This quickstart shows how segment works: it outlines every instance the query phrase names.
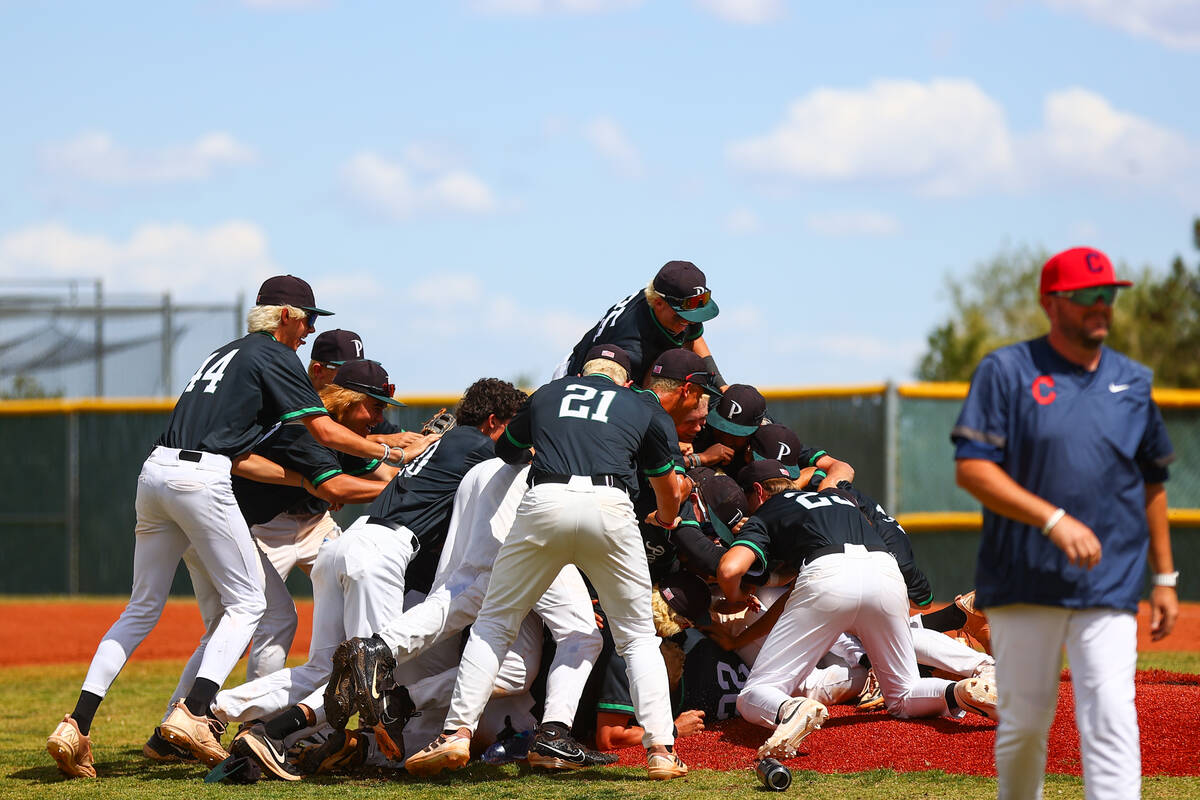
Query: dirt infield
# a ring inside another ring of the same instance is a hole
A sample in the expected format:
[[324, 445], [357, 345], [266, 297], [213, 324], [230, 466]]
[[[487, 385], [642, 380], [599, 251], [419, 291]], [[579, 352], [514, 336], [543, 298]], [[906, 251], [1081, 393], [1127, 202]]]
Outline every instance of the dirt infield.
[[[787, 763], [793, 768], [833, 773], [885, 768], [903, 771], [937, 769], [960, 774], [994, 775], [992, 752], [994, 723], [972, 716], [962, 721], [894, 719], [883, 713], [861, 714], [849, 706], [834, 707], [825, 728], [806, 740], [806, 751]], [[0, 638], [8, 644], [0, 654], [0, 666], [89, 661], [103, 633], [122, 611], [123, 602], [27, 603], [15, 601], [0, 606]], [[1149, 670], [1138, 674], [1137, 699], [1145, 775], [1200, 775], [1200, 752], [1195, 747], [1194, 732], [1200, 729], [1200, 676]], [[680, 741], [678, 749], [685, 760], [696, 768], [741, 769], [751, 766], [754, 751], [766, 732], [738, 719]], [[195, 603], [182, 600], [168, 602], [159, 625], [133, 656], [139, 660], [187, 660], [203, 630]], [[1065, 672], [1051, 736], [1048, 767], [1051, 772], [1080, 775], [1078, 738], [1072, 722], [1074, 710], [1069, 673]], [[1188, 604], [1174, 633], [1161, 643], [1148, 641], [1148, 611], [1144, 604], [1139, 613], [1139, 648], [1152, 651], [1200, 651], [1200, 604]], [[301, 656], [308, 650], [312, 602], [298, 602], [301, 624], [291, 654]], [[621, 751], [622, 764], [641, 765], [645, 757], [639, 747]]]

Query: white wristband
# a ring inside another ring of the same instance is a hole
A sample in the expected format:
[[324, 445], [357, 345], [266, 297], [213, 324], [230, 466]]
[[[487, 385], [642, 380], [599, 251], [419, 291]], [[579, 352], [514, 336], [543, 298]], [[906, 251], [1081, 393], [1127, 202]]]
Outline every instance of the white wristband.
[[1042, 533], [1044, 536], [1048, 536], [1057, 523], [1067, 514], [1062, 507], [1056, 509], [1048, 519], [1042, 529]]
[[389, 463], [391, 454], [391, 449], [389, 445], [385, 443], [381, 443], [384, 448], [384, 453], [380, 460], [384, 463]]
[[1153, 575], [1151, 580], [1152, 586], [1159, 587], [1163, 587], [1176, 588], [1179, 574], [1178, 570], [1167, 573], [1157, 573]]

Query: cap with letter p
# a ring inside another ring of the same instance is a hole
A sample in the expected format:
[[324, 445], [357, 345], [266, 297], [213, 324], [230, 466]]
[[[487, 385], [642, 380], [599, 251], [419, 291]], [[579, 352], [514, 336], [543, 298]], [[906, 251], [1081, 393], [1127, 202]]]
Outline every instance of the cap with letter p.
[[333, 384], [355, 392], [361, 393], [392, 406], [403, 407], [404, 403], [394, 399], [395, 385], [389, 382], [388, 375], [380, 363], [372, 360], [354, 360], [346, 363], [338, 369], [333, 379]]
[[310, 357], [312, 361], [331, 364], [339, 366], [349, 361], [365, 358], [364, 348], [360, 337], [357, 333], [347, 330], [335, 329], [320, 334], [314, 341]]
[[1129, 281], [1121, 281], [1116, 279], [1113, 266], [1109, 258], [1102, 252], [1093, 248], [1079, 247], [1060, 252], [1048, 260], [1043, 267], [1040, 280], [1040, 295], [1046, 295], [1053, 292], [1068, 291], [1104, 286], [1128, 287], [1134, 284]]
[[753, 386], [742, 384], [734, 384], [727, 387], [720, 400], [714, 403], [707, 417], [707, 425], [733, 436], [746, 437], [755, 433], [763, 419], [766, 411], [766, 400]]
[[707, 288], [705, 275], [694, 263], [686, 261], [669, 261], [661, 268], [653, 280], [652, 287], [680, 317], [689, 322], [695, 323], [708, 321], [718, 315], [720, 309], [711, 297], [711, 291]]
[[758, 427], [751, 436], [749, 443], [750, 450], [755, 460], [774, 459], [786, 466], [793, 479], [799, 477], [801, 469], [799, 462], [800, 453], [804, 450], [804, 446], [796, 433], [786, 426], [778, 423], [772, 423]]
[[289, 305], [319, 316], [332, 315], [334, 312], [316, 308], [313, 291], [310, 285], [302, 279], [291, 275], [283, 275], [269, 278], [262, 283], [256, 298], [256, 306], [282, 306]]
[[697, 385], [710, 395], [721, 396], [721, 391], [712, 381], [712, 374], [707, 371], [703, 358], [692, 351], [684, 348], [675, 348], [663, 352], [656, 360], [648, 372], [652, 378], [667, 378]]

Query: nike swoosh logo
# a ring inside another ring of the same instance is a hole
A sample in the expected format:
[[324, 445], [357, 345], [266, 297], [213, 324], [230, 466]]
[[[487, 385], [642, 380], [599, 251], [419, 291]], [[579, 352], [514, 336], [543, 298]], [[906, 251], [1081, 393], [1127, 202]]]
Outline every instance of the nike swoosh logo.
[[1108, 388], [1111, 393], [1117, 393], [1122, 392], [1130, 388], [1130, 384], [1122, 384], [1110, 383]]
[[373, 699], [378, 700], [381, 696], [381, 694], [377, 687], [379, 671], [377, 667], [373, 672], [372, 679], [372, 684], [370, 688], [370, 692]]
[[581, 751], [571, 752], [565, 751], [557, 747], [543, 743], [541, 748], [567, 761], [579, 763], [583, 763], [585, 759], [585, 754]]
[[261, 738], [266, 744], [271, 753], [276, 760], [282, 762], [286, 760], [285, 753], [276, 749], [270, 737], [263, 735]]

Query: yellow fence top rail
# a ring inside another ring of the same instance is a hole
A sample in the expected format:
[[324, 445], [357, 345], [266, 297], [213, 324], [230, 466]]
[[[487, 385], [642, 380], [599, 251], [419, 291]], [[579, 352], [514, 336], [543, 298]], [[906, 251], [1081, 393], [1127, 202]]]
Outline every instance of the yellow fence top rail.
[[[956, 531], [975, 532], [982, 528], [982, 512], [911, 512], [897, 515], [897, 520], [904, 529], [910, 533]], [[1200, 527], [1200, 509], [1179, 508], [1168, 510], [1169, 524], [1183, 527]]]
[[[176, 404], [176, 398], [131, 397], [127, 398], [58, 398], [23, 400], [0, 401], [0, 415], [43, 415], [85, 412], [110, 413], [135, 412], [171, 412]], [[452, 410], [461, 397], [449, 395], [414, 395], [397, 398], [409, 406], [441, 406]]]

